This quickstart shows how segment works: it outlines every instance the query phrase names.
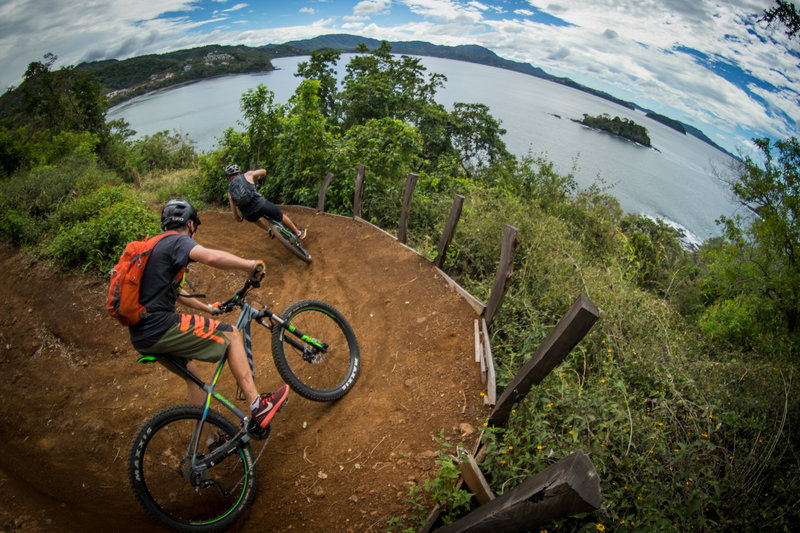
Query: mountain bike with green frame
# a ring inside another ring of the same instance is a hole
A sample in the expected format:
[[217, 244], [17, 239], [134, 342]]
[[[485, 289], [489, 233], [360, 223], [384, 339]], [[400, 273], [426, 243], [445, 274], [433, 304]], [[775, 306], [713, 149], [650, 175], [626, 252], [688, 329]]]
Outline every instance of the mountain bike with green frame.
[[[170, 356], [141, 356], [139, 363], [162, 362], [184, 375], [207, 393], [202, 405], [179, 405], [166, 408], [149, 418], [138, 431], [131, 446], [128, 463], [129, 479], [134, 493], [145, 510], [162, 525], [180, 532], [213, 532], [228, 529], [239, 519], [255, 498], [256, 480], [255, 465], [265, 448], [272, 428], [251, 427], [249, 416], [215, 389], [227, 357], [221, 358], [210, 381], [206, 383]], [[291, 305], [278, 316], [264, 306], [260, 311], [245, 302], [244, 298], [249, 290], [260, 285], [259, 281], [248, 279], [232, 298], [216, 305], [223, 313], [242, 308], [237, 325], [242, 332], [253, 372], [250, 326], [254, 322], [271, 329], [273, 359], [280, 374], [290, 387], [302, 396], [315, 401], [331, 401], [340, 398], [352, 389], [360, 373], [360, 356], [355, 334], [344, 316], [330, 305], [314, 300], [302, 300]], [[211, 408], [212, 400], [228, 410], [236, 421]], [[264, 441], [257, 458], [253, 456], [250, 441]]]

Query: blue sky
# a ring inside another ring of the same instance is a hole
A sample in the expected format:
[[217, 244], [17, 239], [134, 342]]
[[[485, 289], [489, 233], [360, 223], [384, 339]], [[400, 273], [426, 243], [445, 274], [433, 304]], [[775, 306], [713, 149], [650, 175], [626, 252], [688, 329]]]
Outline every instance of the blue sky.
[[20, 83], [28, 64], [50, 51], [59, 57], [58, 66], [100, 59], [129, 57], [215, 43], [257, 46], [334, 33], [347, 33], [393, 41], [421, 40], [443, 45], [476, 44], [489, 48], [502, 57], [532, 64], [549, 72], [610, 93], [702, 129], [713, 140], [731, 151], [749, 150], [752, 137], [796, 137], [800, 121], [800, 40], [789, 42], [779, 27], [769, 28], [756, 21], [765, 8], [774, 6], [774, 0], [323, 0], [248, 1], [223, 0], [0, 0], [0, 85], [4, 88]]

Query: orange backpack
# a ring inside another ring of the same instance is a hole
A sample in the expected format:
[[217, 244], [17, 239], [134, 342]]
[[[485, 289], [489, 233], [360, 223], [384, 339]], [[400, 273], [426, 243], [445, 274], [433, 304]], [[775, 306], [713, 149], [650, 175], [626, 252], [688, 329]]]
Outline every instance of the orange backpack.
[[137, 324], [141, 319], [146, 310], [145, 306], [140, 303], [139, 296], [140, 285], [143, 273], [155, 245], [164, 237], [168, 235], [177, 234], [177, 232], [166, 232], [151, 238], [147, 237], [143, 240], [128, 243], [117, 264], [109, 272], [110, 276], [110, 283], [107, 301], [107, 312], [124, 326], [131, 326]]

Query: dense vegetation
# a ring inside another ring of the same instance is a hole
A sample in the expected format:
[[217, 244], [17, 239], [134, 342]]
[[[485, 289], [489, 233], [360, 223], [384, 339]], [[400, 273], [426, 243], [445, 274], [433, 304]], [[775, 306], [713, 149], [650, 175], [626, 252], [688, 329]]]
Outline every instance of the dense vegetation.
[[[799, 251], [800, 145], [795, 137], [777, 143], [758, 139], [764, 160], [743, 159], [731, 172], [732, 192], [758, 215], [752, 221], [722, 218], [720, 235], [692, 254], [683, 249], [674, 230], [659, 222], [624, 213], [615, 199], [597, 189], [578, 190], [573, 177], [556, 174], [547, 160], [511, 157], [502, 141], [503, 130], [485, 106], [460, 102], [449, 112], [433, 99], [443, 77], [428, 73], [415, 58], [391, 56], [388, 43], [351, 59], [341, 84], [332, 75], [338, 52], [315, 52], [297, 70], [303, 80], [288, 104], [279, 104], [263, 85], [241, 95], [243, 123], [222, 133], [214, 151], [197, 155], [188, 139], [165, 132], [134, 141], [125, 123], [107, 123], [99, 84], [80, 69], [51, 70], [52, 61], [33, 62], [0, 121], [0, 237], [43, 260], [102, 276], [127, 241], [157, 231], [157, 207], [170, 197], [184, 196], [202, 208], [224, 208], [226, 181], [221, 170], [230, 162], [269, 170], [263, 193], [279, 203], [315, 205], [321, 179], [330, 171], [336, 176], [327, 194], [326, 209], [343, 214], [352, 213], [353, 183], [359, 163], [368, 169], [362, 216], [392, 232], [397, 222], [405, 177], [411, 170], [419, 175], [410, 224], [410, 244], [431, 259], [454, 194], [466, 196], [463, 215], [444, 269], [476, 296], [486, 298], [493, 282], [504, 224], [514, 224], [522, 233], [511, 288], [494, 322], [492, 337], [499, 387], [506, 386], [581, 292], [601, 310], [600, 320], [561, 366], [517, 405], [506, 429], [487, 427], [484, 439], [490, 452], [481, 465], [498, 495], [575, 450], [585, 450], [597, 468], [603, 491], [603, 507], [597, 512], [560, 521], [553, 530], [786, 530], [800, 521], [800, 483], [797, 451], [799, 412], [794, 374], [798, 365]], [[395, 517], [387, 527], [396, 530], [415, 527], [433, 503], [441, 504], [450, 520], [469, 508], [469, 497], [452, 489], [454, 450], [443, 449], [440, 476], [410, 491], [408, 515]]]
[[612, 118], [606, 114], [595, 116], [584, 114], [581, 123], [589, 127], [605, 131], [643, 145], [649, 147], [652, 145], [646, 128], [635, 123], [634, 121], [616, 116]]

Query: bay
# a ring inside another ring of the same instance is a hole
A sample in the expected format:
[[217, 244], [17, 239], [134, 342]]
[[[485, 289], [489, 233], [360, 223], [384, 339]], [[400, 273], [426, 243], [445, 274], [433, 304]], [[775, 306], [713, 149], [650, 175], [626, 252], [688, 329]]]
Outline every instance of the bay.
[[[686, 233], [685, 242], [693, 246], [719, 233], [715, 219], [743, 212], [724, 181], [730, 178], [733, 158], [691, 135], [685, 135], [645, 116], [643, 112], [630, 109], [584, 92], [516, 72], [456, 60], [422, 57], [421, 62], [429, 71], [444, 74], [448, 79], [437, 93], [437, 101], [451, 110], [454, 102], [483, 103], [507, 131], [504, 139], [510, 152], [518, 156], [541, 156], [552, 162], [555, 170], [561, 174], [573, 174], [581, 189], [597, 183], [618, 199], [624, 211], [661, 219]], [[305, 61], [306, 57], [274, 58], [275, 71], [215, 78], [149, 93], [109, 109], [108, 119], [125, 119], [139, 137], [166, 130], [187, 135], [201, 152], [213, 150], [226, 127], [243, 128], [239, 103], [242, 93], [262, 83], [274, 93], [276, 102], [287, 103], [300, 81], [295, 75], [298, 62]], [[599, 115], [604, 113], [629, 119], [646, 127], [655, 149], [646, 148], [609, 134], [589, 129], [573, 121], [581, 119], [584, 114]], [[345, 54], [339, 62], [339, 79], [343, 75], [349, 56]]]

